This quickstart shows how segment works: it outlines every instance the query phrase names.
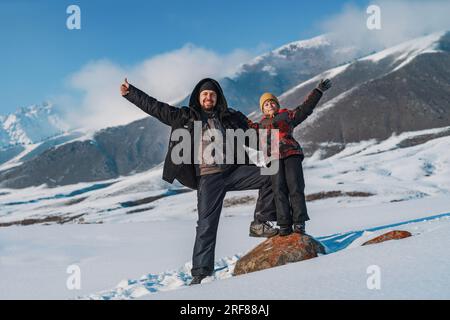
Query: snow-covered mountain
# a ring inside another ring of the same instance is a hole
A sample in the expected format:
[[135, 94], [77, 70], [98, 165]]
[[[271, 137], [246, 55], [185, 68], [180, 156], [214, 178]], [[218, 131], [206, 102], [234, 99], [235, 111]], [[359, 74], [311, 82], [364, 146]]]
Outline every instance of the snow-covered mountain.
[[[295, 131], [308, 156], [320, 149], [324, 158], [343, 150], [348, 144], [375, 139], [382, 141], [395, 134], [450, 126], [450, 33], [440, 32], [409, 41], [358, 59], [354, 58], [364, 54], [353, 47], [343, 48], [336, 45], [325, 35], [310, 40], [295, 42], [263, 55], [243, 66], [234, 78], [220, 80], [232, 105], [248, 106], [248, 113], [257, 109], [259, 95], [266, 90], [282, 93], [280, 101], [287, 107], [296, 107], [321, 78], [330, 77], [335, 85], [325, 94], [314, 114]], [[8, 163], [0, 169], [0, 187], [22, 188], [44, 184], [55, 186], [117, 178], [122, 175], [128, 175], [145, 171], [159, 163], [164, 157], [168, 140], [168, 128], [150, 117], [124, 126], [105, 129], [83, 140], [68, 142], [64, 138], [58, 145], [50, 143], [28, 150], [11, 149], [6, 153], [0, 153], [0, 160], [17, 158], [14, 164]], [[426, 140], [449, 134], [445, 132], [427, 135]], [[33, 156], [26, 156], [30, 151]]]
[[0, 183], [3, 187], [22, 188], [44, 184], [51, 187], [62, 185], [75, 184], [82, 181], [99, 181], [136, 173], [148, 170], [163, 161], [168, 140], [169, 129], [150, 116], [127, 125], [107, 128], [95, 132], [85, 133], [76, 131], [47, 140], [39, 144], [34, 144], [0, 167]]
[[[281, 94], [296, 85], [322, 72], [373, 52], [376, 48], [363, 50], [353, 45], [345, 45], [336, 42], [334, 38], [328, 35], [322, 35], [315, 38], [293, 42], [257, 57], [248, 63], [242, 65], [233, 77], [219, 79], [230, 106], [247, 114], [257, 110], [259, 98], [263, 92], [270, 91], [277, 95]], [[189, 100], [188, 96], [178, 105], [186, 105]]]
[[87, 133], [71, 128], [69, 124], [65, 121], [65, 117], [58, 109], [50, 103], [45, 102], [41, 105], [34, 105], [27, 107], [21, 107], [15, 112], [5, 116], [0, 116], [0, 170], [4, 170], [21, 164], [25, 161], [43, 152], [48, 148], [70, 141]]
[[0, 149], [3, 148], [14, 145], [23, 145], [32, 144], [60, 134], [68, 130], [69, 126], [50, 103], [44, 103], [41, 105], [34, 105], [20, 108], [14, 113], [4, 116], [0, 116]]
[[344, 148], [348, 144], [373, 139], [383, 140], [394, 134], [410, 131], [450, 126], [450, 32], [440, 32], [415, 39], [344, 65], [325, 71], [285, 92], [279, 99], [285, 107], [296, 107], [321, 78], [330, 78], [333, 82], [333, 87], [325, 94], [318, 107], [310, 118], [297, 128], [296, 136], [302, 143], [309, 155], [319, 149], [323, 150], [324, 156], [332, 154]]

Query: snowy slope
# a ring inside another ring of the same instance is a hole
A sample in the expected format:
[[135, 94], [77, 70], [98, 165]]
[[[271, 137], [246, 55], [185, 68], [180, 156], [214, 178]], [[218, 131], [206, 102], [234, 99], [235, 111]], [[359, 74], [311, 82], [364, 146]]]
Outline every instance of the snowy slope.
[[[330, 247], [333, 243], [342, 245], [337, 249], [343, 249], [315, 259], [243, 276], [228, 279], [237, 258], [263, 240], [248, 237], [249, 217], [223, 217], [220, 222], [216, 254], [218, 282], [213, 280], [199, 287], [186, 287], [195, 231], [195, 220], [175, 220], [140, 223], [89, 225], [38, 226], [4, 228], [0, 234], [0, 298], [98, 298], [199, 299], [233, 298], [240, 299], [369, 298], [450, 298], [448, 264], [450, 253], [448, 248], [450, 197], [430, 197], [424, 199], [355, 208], [347, 208], [342, 205], [334, 211], [324, 207], [311, 209], [311, 220], [308, 224], [309, 233], [318, 238]], [[415, 235], [411, 238], [365, 247], [358, 247], [361, 242], [392, 229], [409, 230]], [[381, 291], [371, 291], [366, 288], [367, 266], [376, 264], [381, 267]], [[81, 268], [81, 290], [67, 290], [67, 266], [74, 264]], [[382, 230], [362, 231], [380, 226]], [[350, 237], [353, 242], [341, 242]], [[275, 284], [280, 288], [276, 291], [272, 290]], [[356, 238], [354, 230], [360, 232]], [[429, 219], [422, 222], [415, 219]], [[399, 226], [389, 226], [400, 222]]]
[[397, 65], [393, 70], [394, 71], [398, 70], [412, 61], [416, 57], [421, 54], [439, 52], [439, 40], [446, 34], [445, 30], [440, 32], [436, 32], [426, 36], [408, 41], [374, 54], [359, 60], [363, 61], [367, 61], [378, 62], [391, 56], [395, 57], [392, 63]]
[[[450, 299], [450, 276], [448, 272], [450, 257], [450, 250], [448, 246], [450, 239], [450, 220], [448, 216], [439, 220], [413, 224], [400, 229], [414, 231], [414, 236], [408, 239], [364, 247], [356, 247], [306, 261], [229, 279], [204, 284], [200, 287], [195, 287], [184, 290], [172, 290], [153, 295], [142, 291], [134, 293], [148, 299], [205, 299], [280, 299], [284, 300], [297, 299]], [[369, 290], [367, 286], [368, 275], [367, 271], [370, 266], [377, 266], [380, 271], [380, 290]]]
[[[29, 218], [43, 218], [54, 215], [73, 216], [84, 215], [66, 224], [59, 225], [0, 228], [0, 298], [59, 298], [122, 299], [137, 298], [160, 299], [263, 298], [274, 299], [341, 298], [450, 298], [450, 280], [447, 272], [450, 255], [448, 246], [450, 203], [450, 157], [449, 153], [450, 137], [444, 136], [423, 143], [411, 144], [426, 135], [444, 133], [448, 128], [400, 134], [382, 142], [368, 141], [355, 144], [330, 158], [321, 161], [316, 154], [304, 163], [308, 194], [337, 190], [345, 192], [354, 191], [373, 193], [371, 197], [355, 197], [343, 196], [312, 201], [307, 205], [312, 219], [308, 224], [308, 232], [326, 245], [330, 253], [316, 259], [244, 276], [229, 279], [237, 258], [258, 244], [262, 240], [248, 237], [248, 228], [253, 213], [256, 191], [228, 193], [219, 229], [216, 257], [217, 274], [200, 287], [187, 288], [196, 219], [196, 192], [183, 192], [179, 185], [171, 186], [162, 181], [160, 167], [141, 174], [94, 184], [81, 184], [52, 189], [40, 187], [20, 190], [0, 189], [1, 224]], [[409, 230], [414, 234], [412, 238], [361, 248], [360, 243], [392, 229]], [[382, 274], [382, 290], [369, 291], [366, 286], [366, 268], [374, 264], [380, 266]], [[73, 264], [80, 266], [82, 274], [82, 289], [73, 291], [66, 288], [67, 267]], [[272, 289], [275, 283], [281, 288], [275, 295]], [[314, 285], [314, 290], [298, 290]], [[144, 203], [132, 202], [145, 199]]]
[[[295, 86], [280, 96], [280, 102], [284, 107], [293, 108], [299, 105], [307, 95], [322, 78], [330, 78], [334, 85], [323, 97], [312, 115], [295, 130], [295, 138], [302, 142], [306, 154], [310, 155], [318, 149], [322, 149], [324, 158], [346, 148], [347, 144], [371, 139], [384, 140], [395, 133], [444, 127], [450, 125], [450, 88], [448, 84], [450, 80], [450, 55], [447, 47], [450, 42], [450, 32], [437, 32], [398, 45], [338, 67], [327, 70]], [[326, 142], [335, 143], [326, 146]], [[252, 117], [259, 117], [255, 113]]]
[[408, 41], [356, 60], [351, 62], [325, 71], [308, 80], [301, 83], [285, 92], [280, 96], [280, 100], [282, 100], [291, 94], [300, 89], [311, 84], [315, 84], [322, 79], [328, 78], [332, 79], [344, 72], [349, 66], [359, 61], [366, 61], [374, 63], [378, 63], [385, 59], [390, 60], [390, 64], [387, 67], [388, 72], [395, 72], [409, 63], [420, 54], [440, 52], [439, 43], [440, 39], [448, 32], [442, 31], [440, 32], [436, 32], [429, 35]]

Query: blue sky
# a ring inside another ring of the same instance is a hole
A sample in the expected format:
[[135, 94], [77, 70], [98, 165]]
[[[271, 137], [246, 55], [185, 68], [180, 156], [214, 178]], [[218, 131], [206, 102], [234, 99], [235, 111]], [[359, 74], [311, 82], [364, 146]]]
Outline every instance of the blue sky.
[[[178, 49], [188, 42], [224, 55], [237, 48], [252, 50], [263, 47], [267, 49], [273, 48], [295, 40], [310, 38], [321, 33], [320, 22], [342, 10], [345, 4], [351, 3], [361, 7], [370, 3], [364, 0], [346, 1], [310, 1], [288, 0], [275, 1], [261, 0], [193, 0], [151, 1], [133, 0], [126, 1], [110, 0], [71, 0], [0, 0], [0, 35], [3, 43], [0, 52], [0, 69], [3, 75], [0, 79], [0, 114], [11, 113], [19, 107], [39, 103], [64, 90], [67, 78], [92, 60], [107, 59], [121, 66], [132, 65], [155, 55]], [[67, 30], [66, 25], [66, 8], [73, 3], [81, 7], [82, 30]]]

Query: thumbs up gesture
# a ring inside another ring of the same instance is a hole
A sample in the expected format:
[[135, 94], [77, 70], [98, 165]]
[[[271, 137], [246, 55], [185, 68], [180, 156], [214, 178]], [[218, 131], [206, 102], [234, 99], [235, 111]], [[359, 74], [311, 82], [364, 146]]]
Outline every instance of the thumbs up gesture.
[[128, 84], [127, 78], [125, 78], [124, 83], [121, 84], [120, 89], [121, 95], [124, 96], [128, 94], [129, 92], [129, 82]]

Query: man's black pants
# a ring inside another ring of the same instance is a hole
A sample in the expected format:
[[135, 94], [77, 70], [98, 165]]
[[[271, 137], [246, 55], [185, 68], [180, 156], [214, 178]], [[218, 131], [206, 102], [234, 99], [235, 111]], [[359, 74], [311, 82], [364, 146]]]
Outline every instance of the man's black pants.
[[201, 176], [199, 182], [197, 193], [198, 209], [198, 217], [195, 243], [193, 253], [193, 267], [191, 272], [192, 276], [201, 275], [211, 275], [214, 270], [214, 256], [216, 241], [217, 231], [224, 198], [227, 191], [233, 191], [259, 189], [259, 193], [254, 213], [254, 220], [259, 222], [272, 221], [276, 221], [276, 212], [273, 193], [271, 185], [271, 176], [265, 175], [261, 175], [261, 168], [254, 166], [243, 165], [241, 166], [232, 166], [223, 172], [219, 173]]
[[309, 215], [308, 217], [304, 191], [305, 185], [302, 167], [302, 163], [303, 157], [299, 155], [294, 155], [283, 159], [277, 160], [279, 164], [279, 169], [277, 174], [271, 176], [272, 180], [272, 185], [275, 197], [275, 202], [277, 213], [277, 224], [280, 226], [288, 226], [294, 223], [301, 223], [309, 220]]

